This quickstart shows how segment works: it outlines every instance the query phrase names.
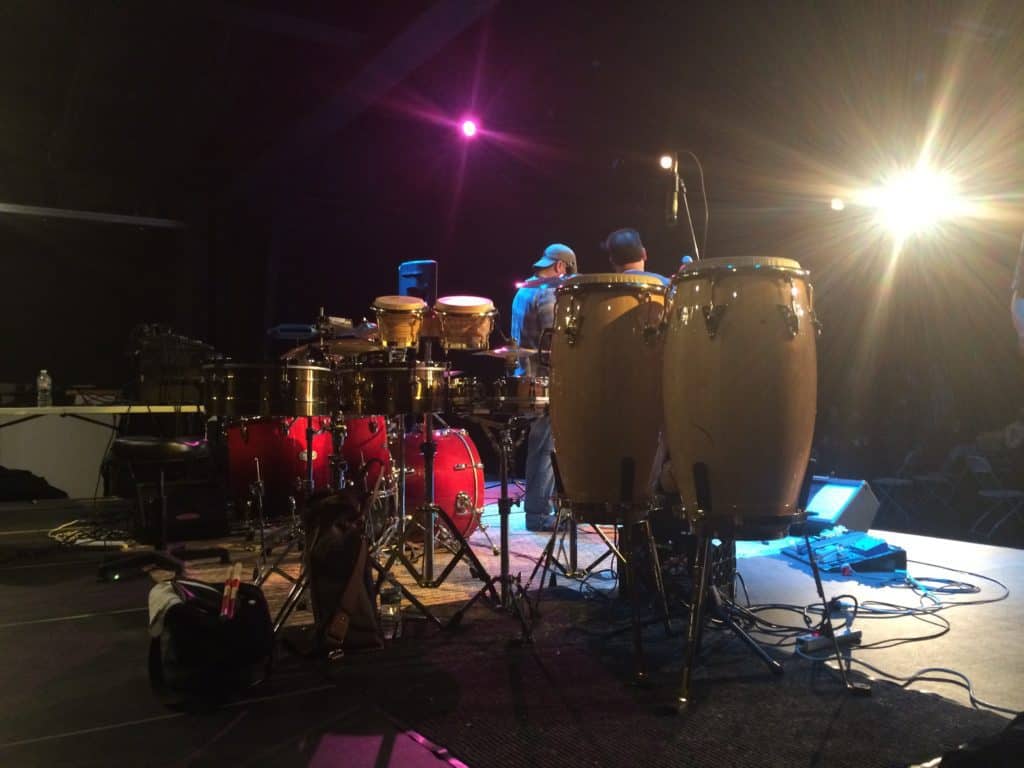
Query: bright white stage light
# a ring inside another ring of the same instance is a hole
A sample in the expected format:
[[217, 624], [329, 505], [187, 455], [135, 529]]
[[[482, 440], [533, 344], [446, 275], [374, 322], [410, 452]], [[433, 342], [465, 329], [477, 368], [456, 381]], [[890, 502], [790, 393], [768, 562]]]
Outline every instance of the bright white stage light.
[[861, 192], [858, 203], [875, 209], [878, 222], [897, 238], [902, 240], [915, 234], [923, 233], [941, 222], [965, 212], [966, 204], [959, 194], [954, 180], [947, 174], [938, 172], [923, 166], [919, 166], [913, 169], [897, 173], [883, 180], [883, 185]]
[[830, 202], [830, 206], [833, 211], [842, 211], [846, 208], [845, 203], [842, 199], [837, 197], [838, 198], [832, 198]]
[[673, 156], [669, 154], [663, 154], [659, 160], [659, 164], [662, 169], [667, 170], [671, 170], [673, 167], [675, 162]]
[[478, 127], [476, 121], [472, 119], [464, 119], [461, 124], [461, 131], [466, 138], [472, 138], [478, 133]]

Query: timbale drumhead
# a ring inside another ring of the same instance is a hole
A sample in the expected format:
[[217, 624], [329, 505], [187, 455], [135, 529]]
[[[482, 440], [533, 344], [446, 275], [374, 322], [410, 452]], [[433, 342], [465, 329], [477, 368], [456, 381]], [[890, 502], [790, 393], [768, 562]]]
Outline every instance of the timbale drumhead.
[[708, 467], [711, 501], [709, 524], [723, 538], [769, 539], [784, 536], [796, 512], [797, 497], [809, 456], [815, 420], [817, 388], [816, 321], [808, 275], [796, 260], [770, 257], [711, 258], [694, 264], [673, 278], [664, 332], [663, 396], [666, 435], [675, 477], [689, 513], [698, 506], [692, 468], [698, 461]]

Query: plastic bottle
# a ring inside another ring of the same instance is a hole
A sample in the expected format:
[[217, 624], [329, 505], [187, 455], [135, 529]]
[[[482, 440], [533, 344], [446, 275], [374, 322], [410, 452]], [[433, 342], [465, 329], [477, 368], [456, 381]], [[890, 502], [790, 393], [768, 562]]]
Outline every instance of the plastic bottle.
[[402, 616], [401, 593], [396, 587], [386, 587], [380, 591], [380, 607], [379, 618], [381, 631], [385, 641], [392, 641], [401, 637], [402, 629]]
[[42, 368], [39, 373], [36, 380], [37, 392], [37, 406], [42, 407], [52, 406], [53, 402], [52, 395], [52, 379], [47, 370]]

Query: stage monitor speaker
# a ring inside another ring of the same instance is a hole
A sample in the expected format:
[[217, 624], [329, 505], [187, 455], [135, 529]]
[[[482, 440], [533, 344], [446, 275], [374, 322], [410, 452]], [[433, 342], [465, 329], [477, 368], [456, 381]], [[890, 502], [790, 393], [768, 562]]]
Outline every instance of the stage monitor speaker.
[[808, 516], [806, 524], [807, 532], [813, 534], [840, 524], [851, 531], [867, 531], [871, 526], [879, 507], [879, 502], [866, 481], [822, 476], [812, 477], [807, 510]]
[[432, 260], [415, 260], [403, 262], [399, 266], [399, 275], [398, 294], [419, 297], [432, 306], [437, 300], [437, 290], [438, 263]]

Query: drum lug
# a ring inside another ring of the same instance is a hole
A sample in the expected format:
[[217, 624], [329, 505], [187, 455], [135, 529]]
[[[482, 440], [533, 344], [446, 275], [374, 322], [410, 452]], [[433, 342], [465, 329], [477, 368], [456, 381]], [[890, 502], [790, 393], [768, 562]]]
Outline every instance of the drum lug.
[[717, 334], [720, 323], [728, 307], [728, 304], [720, 304], [716, 305], [708, 304], [702, 306], [702, 312], [709, 338], [714, 338]]
[[816, 335], [820, 336], [822, 332], [822, 325], [815, 312], [812, 308], [811, 313], [811, 321], [815, 329]]
[[459, 491], [456, 496], [454, 506], [455, 516], [472, 514], [475, 511], [474, 506], [468, 494], [464, 491]]
[[577, 340], [583, 319], [580, 313], [582, 307], [577, 301], [573, 300], [570, 304], [567, 315], [565, 327], [568, 345], [573, 346]]
[[798, 335], [800, 328], [800, 319], [798, 314], [792, 306], [779, 304], [777, 307], [781, 314], [788, 330], [790, 338], [794, 338]]

